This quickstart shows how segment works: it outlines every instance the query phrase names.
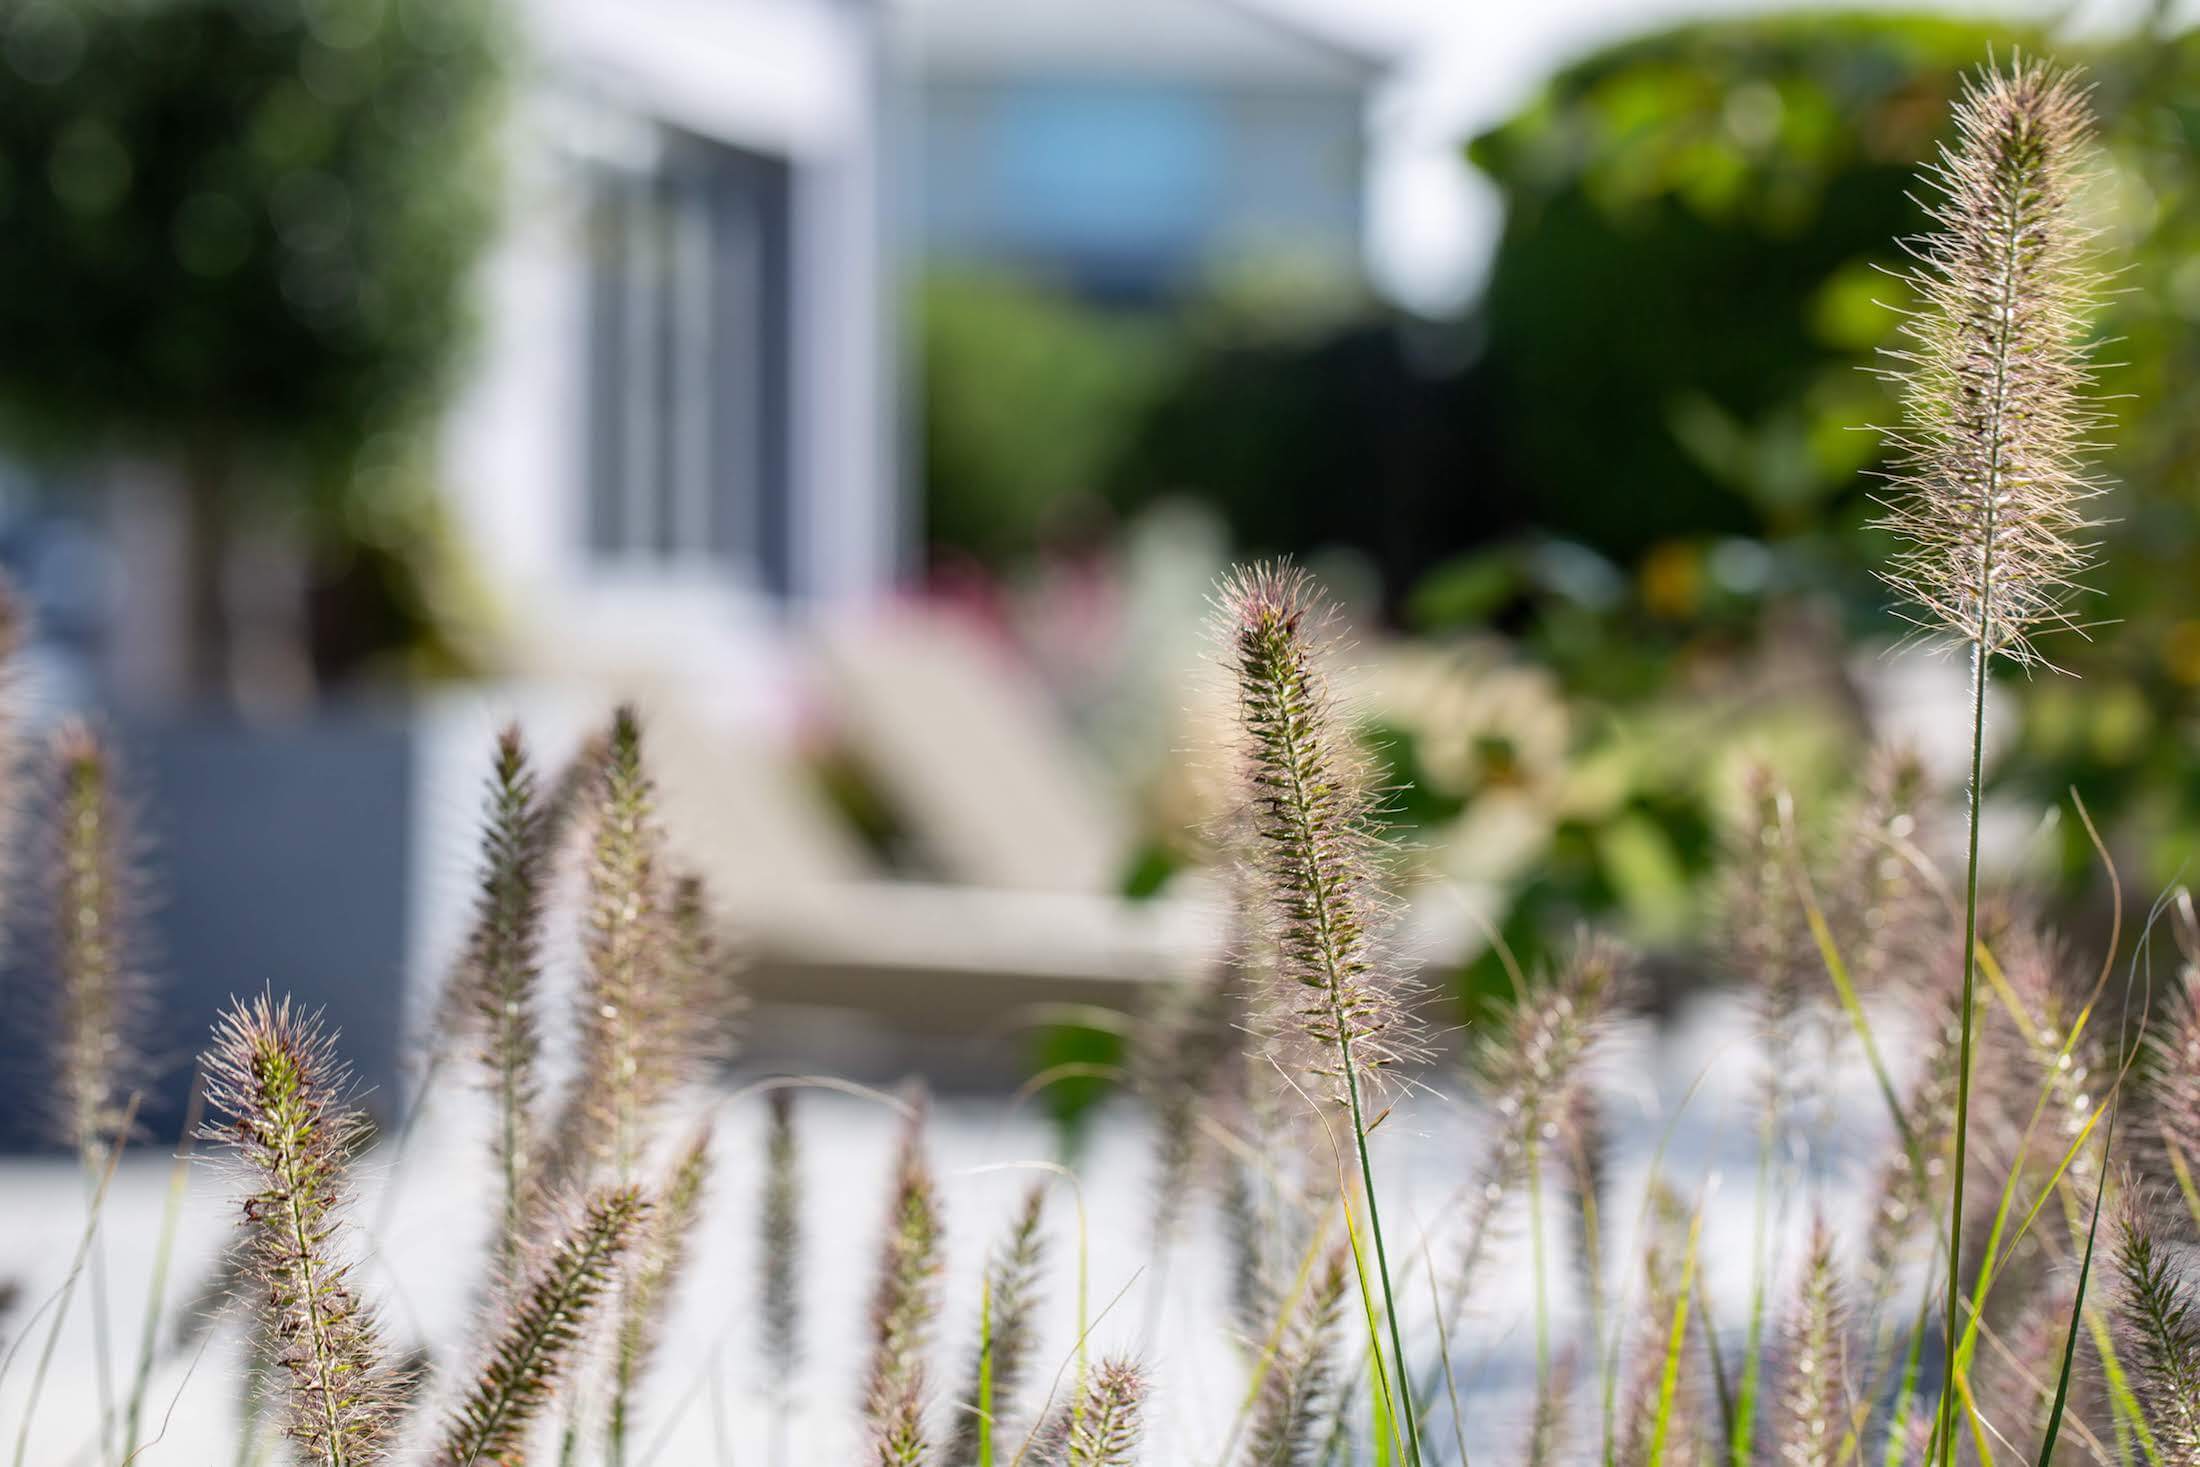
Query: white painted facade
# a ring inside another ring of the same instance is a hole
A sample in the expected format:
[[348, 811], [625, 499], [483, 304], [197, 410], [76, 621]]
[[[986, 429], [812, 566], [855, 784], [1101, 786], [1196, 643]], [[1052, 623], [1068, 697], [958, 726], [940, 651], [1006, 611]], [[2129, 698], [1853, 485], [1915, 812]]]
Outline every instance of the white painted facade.
[[[902, 556], [906, 515], [894, 460], [892, 332], [880, 151], [884, 98], [877, 10], [837, 0], [526, 0], [518, 7], [531, 53], [510, 122], [505, 226], [480, 279], [481, 333], [471, 380], [447, 419], [441, 470], [470, 554], [497, 607], [511, 671], [549, 678], [641, 671], [727, 677], [737, 658], [764, 658], [787, 609], [866, 600], [890, 585]], [[755, 286], [742, 301], [723, 298], [727, 259], [745, 243], [723, 238], [726, 211], [651, 190], [672, 156], [764, 180], [773, 196], [736, 220], [767, 212], [774, 266], [737, 275]], [[624, 342], [607, 335], [605, 268], [604, 179], [631, 180], [648, 197], [649, 256], [627, 282], [652, 295], [621, 317]], [[619, 452], [605, 450], [606, 420], [623, 412], [647, 422]], [[769, 332], [773, 346], [750, 360], [720, 340]], [[769, 440], [771, 463], [750, 475], [725, 472], [728, 455], [755, 465]]]

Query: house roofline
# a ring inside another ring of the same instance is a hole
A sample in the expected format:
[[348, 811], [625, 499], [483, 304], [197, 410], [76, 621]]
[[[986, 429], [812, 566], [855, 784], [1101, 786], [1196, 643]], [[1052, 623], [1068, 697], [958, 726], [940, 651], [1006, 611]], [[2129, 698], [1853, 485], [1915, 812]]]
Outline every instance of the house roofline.
[[1352, 41], [1299, 15], [1289, 14], [1254, 0], [1205, 0], [1210, 3], [1232, 10], [1273, 28], [1325, 54], [1330, 58], [1360, 71], [1364, 80], [1373, 80], [1387, 74], [1397, 63], [1398, 58], [1373, 46]]

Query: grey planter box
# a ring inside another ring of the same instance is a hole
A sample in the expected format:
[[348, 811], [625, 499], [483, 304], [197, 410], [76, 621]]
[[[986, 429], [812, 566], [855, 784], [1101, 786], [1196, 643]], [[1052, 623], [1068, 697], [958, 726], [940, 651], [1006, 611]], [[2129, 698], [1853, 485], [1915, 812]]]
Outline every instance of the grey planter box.
[[[172, 1139], [181, 1123], [194, 1060], [216, 1015], [231, 996], [270, 991], [326, 1012], [369, 1108], [385, 1121], [396, 1104], [415, 788], [413, 734], [404, 718], [335, 709], [292, 724], [261, 726], [205, 719], [109, 722], [144, 845], [149, 902], [147, 956], [161, 995], [151, 1044], [162, 1078], [143, 1103], [143, 1127], [153, 1138]], [[47, 1069], [44, 1025], [52, 1010], [45, 876], [27, 863], [14, 906], [20, 912], [0, 1054], [0, 1149], [38, 1146]]]

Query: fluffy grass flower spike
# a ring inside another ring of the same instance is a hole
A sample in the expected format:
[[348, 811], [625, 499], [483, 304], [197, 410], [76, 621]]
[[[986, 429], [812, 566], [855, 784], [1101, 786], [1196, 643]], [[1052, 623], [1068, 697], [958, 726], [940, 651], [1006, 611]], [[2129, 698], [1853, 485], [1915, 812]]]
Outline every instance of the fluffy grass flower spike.
[[462, 959], [453, 1019], [471, 1031], [496, 1115], [491, 1147], [502, 1183], [501, 1216], [495, 1247], [499, 1273], [510, 1273], [523, 1240], [535, 1185], [536, 1145], [534, 1135], [540, 1049], [539, 1001], [544, 893], [548, 865], [547, 824], [534, 770], [517, 727], [507, 727], [499, 736], [486, 799], [474, 928]]
[[2037, 636], [2079, 626], [2071, 606], [2092, 556], [2085, 505], [2101, 488], [2085, 471], [2090, 435], [2103, 421], [2082, 395], [2091, 382], [2085, 339], [2099, 276], [2091, 261], [2092, 233], [2077, 216], [2076, 198], [2092, 141], [2086, 93], [2071, 74], [2034, 59], [1987, 72], [1972, 83], [1953, 113], [1959, 140], [1924, 177], [1938, 195], [1930, 207], [1935, 230], [1912, 247], [1919, 263], [1907, 278], [1921, 305], [1903, 322], [1904, 346], [1890, 353], [1904, 402], [1904, 425], [1888, 435], [1897, 455], [1890, 503], [1879, 524], [1902, 540], [1885, 577], [1905, 597], [1920, 628], [1986, 655], [2037, 663]]
[[1802, 1278], [1785, 1325], [1781, 1368], [1771, 1403], [1771, 1423], [1775, 1462], [1781, 1467], [1837, 1467], [1844, 1459], [1844, 1438], [1850, 1424], [1850, 1387], [1847, 1379], [1846, 1304], [1831, 1234], [1822, 1218], [1814, 1222]]
[[1073, 1413], [1060, 1457], [1050, 1459], [1068, 1467], [1132, 1467], [1141, 1433], [1141, 1416], [1145, 1387], [1143, 1374], [1136, 1362], [1116, 1357], [1100, 1363]]
[[92, 1160], [108, 1144], [125, 1140], [117, 1133], [130, 1091], [143, 1080], [148, 1064], [139, 1038], [152, 1003], [149, 980], [136, 961], [132, 928], [137, 903], [127, 824], [115, 792], [112, 761], [96, 736], [83, 723], [66, 722], [53, 741], [57, 783], [51, 854], [57, 881], [54, 945], [61, 1023], [58, 1038], [58, 1107], [64, 1138]]
[[524, 1461], [528, 1431], [553, 1400], [590, 1319], [649, 1209], [635, 1188], [601, 1190], [589, 1200], [576, 1222], [560, 1236], [514, 1295], [508, 1314], [473, 1379], [434, 1458], [435, 1467], [471, 1467]]
[[365, 1117], [345, 1101], [350, 1077], [315, 1018], [264, 997], [233, 1006], [220, 1020], [203, 1063], [209, 1103], [217, 1117], [209, 1137], [233, 1145], [256, 1183], [244, 1206], [244, 1226], [250, 1242], [249, 1267], [287, 1384], [286, 1432], [317, 1467], [369, 1467], [386, 1459], [401, 1381], [389, 1362], [377, 1321], [353, 1288], [341, 1243], [348, 1162], [361, 1142]]
[[1237, 573], [1222, 586], [1220, 642], [1234, 682], [1253, 882], [1274, 948], [1279, 1006], [1312, 1050], [1311, 1067], [1332, 1079], [1346, 1113], [1360, 1169], [1390, 1338], [1394, 1409], [1409, 1463], [1419, 1463], [1416, 1418], [1404, 1377], [1406, 1360], [1378, 1206], [1365, 1107], [1394, 1065], [1419, 1056], [1423, 1046], [1403, 982], [1379, 969], [1374, 948], [1385, 913], [1377, 877], [1375, 799], [1356, 744], [1356, 727], [1335, 706], [1326, 672], [1328, 612], [1307, 575], [1288, 565], [1260, 565]]
[[2190, 892], [2180, 888], [2169, 913], [2180, 956], [2161, 1019], [2150, 1025], [2141, 1039], [2153, 1062], [2153, 1073], [2145, 1094], [2146, 1105], [2140, 1149], [2149, 1181], [2172, 1186], [2181, 1168], [2188, 1178], [2200, 1164], [2200, 922], [2196, 922]]
[[924, 1154], [924, 1109], [921, 1099], [913, 1105], [901, 1141], [881, 1263], [871, 1312], [872, 1358], [863, 1404], [871, 1443], [870, 1460], [882, 1467], [915, 1467], [931, 1458], [923, 1417], [926, 1403], [926, 1355], [937, 1316], [939, 1277], [944, 1263], [938, 1187]]
[[[1579, 935], [1566, 958], [1521, 994], [1504, 1023], [1485, 1029], [1474, 1044], [1474, 1061], [1489, 1110], [1498, 1123], [1467, 1190], [1461, 1240], [1441, 1309], [1440, 1328], [1455, 1330], [1497, 1247], [1506, 1210], [1522, 1191], [1539, 1187], [1548, 1161], [1568, 1158], [1593, 1170], [1596, 1139], [1581, 1128], [1595, 1125], [1595, 1101], [1586, 1084], [1586, 1070], [1608, 1031], [1608, 1016], [1630, 987], [1633, 955], [1618, 942], [1586, 933]], [[1436, 1387], [1437, 1378], [1425, 1373], [1420, 1386], [1424, 1397]], [[1573, 1166], [1577, 1182], [1589, 1181], [1583, 1166]], [[1539, 1331], [1539, 1367], [1547, 1352]]]
[[644, 1116], [668, 1083], [661, 1046], [660, 1007], [668, 995], [657, 870], [661, 840], [656, 823], [654, 787], [643, 763], [640, 726], [633, 708], [621, 708], [614, 717], [592, 838], [586, 936], [587, 975], [582, 1040], [590, 1106], [595, 1111], [593, 1159], [618, 1181], [630, 1180], [644, 1142]]
[[634, 709], [623, 705], [615, 713], [601, 758], [591, 761], [582, 946], [583, 966], [578, 1022], [581, 1082], [568, 1089], [539, 1170], [537, 1191], [549, 1191], [606, 1180], [622, 1184], [635, 1182], [656, 1110], [683, 1078], [673, 974], [669, 957], [662, 866], [662, 832], [657, 820], [655, 790], [643, 758], [641, 725]]
[[1296, 1467], [1315, 1460], [1321, 1430], [1338, 1408], [1341, 1381], [1335, 1349], [1351, 1274], [1348, 1254], [1340, 1248], [1327, 1254], [1298, 1305], [1261, 1382], [1241, 1467]]
[[1404, 983], [1378, 970], [1375, 946], [1388, 914], [1379, 881], [1380, 832], [1374, 788], [1358, 743], [1358, 725], [1336, 703], [1329, 685], [1330, 623], [1335, 619], [1310, 576], [1280, 563], [1242, 570], [1223, 585], [1221, 642], [1235, 685], [1241, 749], [1239, 767], [1250, 836], [1253, 889], [1277, 951], [1279, 1004], [1311, 1047], [1310, 1067], [1334, 1081], [1341, 1101], [1380, 1089], [1391, 1069], [1426, 1053]]
[[[2070, 609], [2076, 581], [2091, 561], [2084, 506], [2099, 488], [2085, 473], [2086, 438], [2099, 421], [2082, 396], [2089, 379], [2084, 337], [2097, 278], [2089, 258], [2091, 236], [2074, 209], [2092, 126], [2085, 96], [2070, 74], [2037, 61], [2019, 61], [1974, 80], [1954, 112], [1959, 139], [1926, 178], [1939, 194], [1931, 208], [1935, 230], [1913, 249], [1919, 263], [1909, 278], [1921, 305], [1903, 324], [1906, 344], [1892, 355], [1904, 400], [1904, 426], [1890, 435], [1897, 461], [1891, 505], [1880, 523], [1902, 542], [1886, 575], [1912, 605], [1913, 620], [1969, 649], [1972, 665], [1970, 820], [1963, 961], [1965, 990], [1949, 1232], [1951, 1258], [1960, 1263], [1976, 962], [1979, 814], [1987, 685], [1995, 658], [2040, 663], [2035, 637], [2078, 625]], [[1943, 1459], [1953, 1443], [1956, 1355], [1946, 1351], [1937, 1436]], [[1945, 1338], [1957, 1335], [1963, 1270], [1947, 1270]]]
[[[83, 1168], [87, 1203], [100, 1191], [99, 1178], [112, 1151], [127, 1145], [135, 1096], [153, 1069], [142, 1038], [155, 1009], [150, 980], [139, 961], [135, 928], [139, 901], [129, 828], [107, 750], [84, 723], [71, 718], [62, 725], [53, 742], [54, 787], [50, 860], [55, 885], [53, 950], [58, 1022], [55, 1108], [60, 1136], [76, 1149]], [[97, 1386], [101, 1405], [103, 1452], [112, 1391], [105, 1253], [94, 1250], [89, 1271]]]
[[615, 1358], [608, 1446], [612, 1467], [624, 1467], [639, 1383], [658, 1352], [674, 1293], [687, 1265], [694, 1231], [704, 1208], [711, 1171], [711, 1132], [707, 1123], [697, 1129], [680, 1153], [633, 1250], [636, 1258], [624, 1281]]
[[2163, 1461], [2171, 1467], [2193, 1467], [2200, 1462], [2200, 1316], [2186, 1262], [2159, 1235], [2156, 1204], [2144, 1187], [2127, 1187], [2119, 1219], [2114, 1263], [2117, 1286], [2114, 1301], [2118, 1351], [2133, 1365], [2135, 1392]]

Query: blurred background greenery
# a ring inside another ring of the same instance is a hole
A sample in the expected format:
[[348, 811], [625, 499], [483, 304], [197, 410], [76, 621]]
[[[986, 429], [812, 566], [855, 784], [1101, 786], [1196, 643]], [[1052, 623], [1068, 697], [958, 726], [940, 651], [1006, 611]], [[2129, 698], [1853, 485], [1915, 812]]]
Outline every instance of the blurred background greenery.
[[[1155, 316], [1086, 304], [1039, 281], [936, 282], [924, 297], [926, 498], [934, 559], [1012, 569], [1023, 556], [1084, 543], [1160, 498], [1194, 496], [1217, 509], [1240, 553], [1357, 551], [1385, 621], [1425, 638], [1443, 677], [1474, 685], [1476, 657], [1541, 677], [1471, 715], [1379, 712], [1407, 823], [1429, 845], [1458, 845], [1478, 806], [1541, 785], [1532, 854], [1503, 877], [1503, 929], [1529, 953], [1576, 917], [1619, 917], [1651, 935], [1684, 932], [1718, 843], [1726, 747], [1776, 748], [1799, 784], [1837, 785], [1877, 722], [1858, 681], [1904, 631], [1873, 571], [1886, 555], [1871, 503], [1892, 393], [1874, 371], [1906, 301], [1899, 239], [1922, 230], [1916, 168], [1934, 155], [1962, 72], [2041, 35], [2005, 25], [1893, 14], [1804, 14], [1689, 25], [1627, 41], [1568, 65], [1514, 116], [1467, 143], [1461, 160], [1500, 190], [1505, 222], [1482, 296], [1463, 321], [1433, 325], [1348, 301], [1280, 314], [1231, 284]], [[2097, 635], [2050, 651], [2073, 676], [2013, 680], [1995, 789], [2016, 805], [2052, 809], [2071, 788], [2113, 829], [2147, 890], [2181, 871], [2200, 812], [2192, 723], [2200, 698], [2200, 485], [2194, 471], [2200, 317], [2200, 34], [2157, 24], [2124, 37], [2051, 49], [2091, 73], [2105, 141], [2094, 206], [2116, 277], [2098, 325], [2109, 413]], [[2059, 822], [2045, 855], [2074, 895], [2096, 866], [2078, 821]], [[988, 378], [1002, 349], [1043, 352], [1058, 370]], [[1522, 713], [1545, 696], [1564, 717]]]

